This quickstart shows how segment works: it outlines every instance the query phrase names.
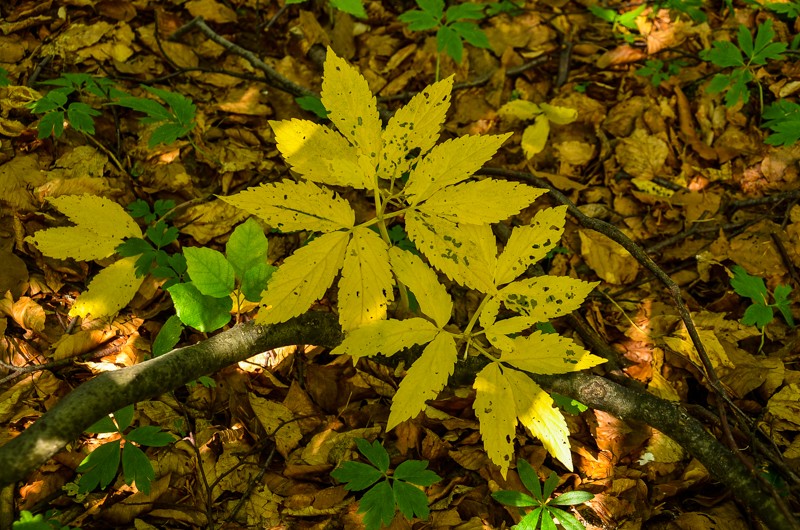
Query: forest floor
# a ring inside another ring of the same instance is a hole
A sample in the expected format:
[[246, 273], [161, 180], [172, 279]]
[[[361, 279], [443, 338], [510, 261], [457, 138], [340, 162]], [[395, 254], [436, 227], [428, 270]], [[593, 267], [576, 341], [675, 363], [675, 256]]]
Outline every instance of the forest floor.
[[[12, 0], [0, 6], [0, 66], [7, 72], [0, 102], [0, 318], [0, 445], [16, 436], [73, 389], [98, 373], [138, 364], [152, 355], [153, 341], [174, 310], [160, 279], [148, 275], [130, 304], [111, 319], [70, 318], [73, 301], [109, 261], [47, 258], [24, 238], [61, 220], [47, 199], [82, 194], [105, 197], [126, 207], [136, 201], [175, 201], [176, 249], [202, 245], [221, 250], [245, 213], [216, 198], [290, 176], [269, 121], [317, 118], [294, 98], [320, 91], [326, 46], [361, 71], [386, 117], [435, 80], [455, 75], [455, 85], [442, 136], [513, 133], [485, 167], [530, 173], [565, 194], [585, 215], [614, 224], [678, 284], [727, 396], [750, 420], [748, 437], [734, 437], [743, 458], [795, 512], [800, 470], [800, 370], [800, 336], [794, 326], [800, 262], [800, 119], [793, 101], [800, 87], [797, 5], [678, 1], [593, 4], [591, 0], [554, 0], [486, 3], [479, 17], [447, 22], [467, 23], [461, 62], [458, 33], [448, 32], [447, 49], [438, 51], [435, 29], [412, 31], [397, 17], [420, 8], [410, 0], [364, 1], [365, 17], [355, 16], [316, 0], [291, 5], [253, 0], [148, 1]], [[135, 426], [155, 425], [176, 435], [177, 443], [146, 449], [156, 473], [148, 495], [125, 483], [122, 473], [105, 489], [77, 495], [76, 469], [89, 452], [115, 436], [85, 433], [2, 499], [1, 514], [55, 510], [62, 524], [85, 528], [359, 528], [358, 497], [329, 476], [338, 461], [355, 457], [354, 438], [381, 439], [395, 465], [407, 459], [425, 460], [444, 479], [426, 489], [431, 511], [428, 522], [396, 516], [391, 528], [504, 528], [519, 522], [519, 511], [490, 500], [498, 489], [525, 491], [514, 467], [504, 479], [483, 448], [470, 385], [447, 387], [419, 418], [383, 432], [401, 371], [364, 358], [354, 365], [320, 347], [298, 346], [265, 353], [214, 374], [206, 381], [136, 405]], [[575, 469], [568, 471], [530, 434], [518, 428], [516, 457], [528, 460], [543, 480], [553, 471], [559, 478], [556, 494], [576, 489], [592, 492], [595, 498], [569, 510], [589, 529], [652, 529], [757, 528], [753, 514], [684, 449], [655, 429], [591, 409], [567, 415]], [[680, 402], [722, 440], [724, 430], [715, 420], [719, 402], [666, 287], [620, 245], [568, 218], [560, 248], [543, 264], [547, 273], [601, 282], [577, 313], [625, 360], [624, 374], [660, 397]], [[156, 126], [141, 122], [142, 110], [108, 105], [87, 90], [72, 92], [62, 103], [86, 102], [63, 115], [29, 107], [54, 89], [65, 74], [86, 74], [107, 80], [130, 96], [162, 102], [148, 86], [184, 96], [193, 102], [189, 128], [167, 143], [148, 142]], [[504, 105], [519, 100], [575, 110], [574, 118], [550, 122]], [[311, 234], [269, 234], [269, 262], [278, 265]], [[213, 41], [210, 32], [250, 52], [275, 72], [272, 77], [239, 50]], [[553, 200], [544, 197], [509, 222], [519, 225]], [[198, 343], [209, 335], [186, 328], [179, 345]], [[560, 334], [582, 341], [563, 318], [552, 322]], [[475, 300], [456, 286], [456, 314]], [[173, 35], [198, 16], [211, 32], [192, 29]], [[371, 207], [361, 196], [345, 195], [357, 211]], [[59, 137], [39, 134], [39, 122], [47, 120]], [[777, 457], [771, 461], [753, 447], [768, 445]], [[251, 304], [236, 320], [252, 319], [257, 304]], [[339, 1], [346, 10], [358, 10], [359, 2]], [[276, 429], [286, 421], [294, 421], [299, 430]], [[323, 299], [315, 308], [332, 307], [335, 300]]]

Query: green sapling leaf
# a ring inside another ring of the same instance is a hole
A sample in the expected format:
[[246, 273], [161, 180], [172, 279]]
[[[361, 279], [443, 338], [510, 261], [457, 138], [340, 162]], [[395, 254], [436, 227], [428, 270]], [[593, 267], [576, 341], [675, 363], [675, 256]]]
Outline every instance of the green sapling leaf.
[[440, 476], [431, 470], [426, 469], [429, 461], [413, 460], [406, 460], [398, 465], [393, 474], [393, 478], [397, 480], [402, 480], [420, 486], [429, 486], [441, 480]]
[[425, 493], [416, 487], [402, 480], [394, 480], [393, 485], [393, 495], [398, 507], [405, 517], [409, 520], [416, 516], [426, 520], [429, 515], [428, 499]]
[[536, 506], [539, 504], [536, 499], [526, 494], [520, 492], [508, 490], [501, 490], [491, 494], [492, 498], [503, 504], [518, 507], [529, 507]]
[[135, 428], [125, 435], [125, 439], [144, 446], [157, 447], [162, 447], [170, 444], [175, 440], [174, 436], [168, 432], [164, 432], [160, 427], [152, 425]]
[[[566, 530], [585, 530], [584, 525], [577, 520], [573, 515], [563, 510], [548, 505], [546, 509], [549, 513], [551, 522], [553, 518], [557, 518], [562, 527]], [[552, 526], [555, 530], [555, 525]], [[544, 522], [543, 527], [544, 529]]]
[[135, 483], [138, 490], [145, 494], [149, 494], [152, 481], [155, 477], [155, 473], [152, 464], [143, 451], [132, 444], [126, 444], [122, 450], [122, 458], [123, 474], [126, 484], [131, 485]]
[[550, 505], [560, 505], [565, 506], [581, 504], [586, 502], [594, 498], [593, 494], [586, 491], [577, 490], [573, 491], [567, 492], [557, 497], [549, 502]]
[[775, 289], [773, 294], [775, 301], [775, 305], [781, 313], [788, 325], [795, 326], [790, 307], [790, 301], [788, 297], [792, 289], [790, 285], [778, 285]]
[[361, 19], [367, 19], [367, 14], [360, 0], [329, 0], [332, 7]]
[[233, 268], [236, 276], [241, 279], [249, 269], [266, 262], [268, 249], [268, 241], [261, 227], [253, 218], [249, 219], [235, 228], [226, 245], [226, 258]]
[[767, 301], [767, 290], [764, 282], [762, 278], [749, 275], [744, 268], [739, 265], [734, 265], [731, 269], [734, 274], [730, 281], [731, 285], [736, 293], [741, 296], [749, 298], [756, 304], [766, 305]]
[[113, 413], [114, 420], [115, 420], [120, 432], [122, 432], [126, 429], [132, 424], [134, 416], [134, 406], [135, 405], [131, 404]]
[[301, 109], [314, 113], [318, 117], [322, 119], [326, 119], [329, 113], [322, 103], [320, 97], [311, 96], [295, 97], [296, 102]]
[[772, 321], [774, 316], [772, 307], [758, 303], [754, 303], [747, 308], [746, 309], [741, 322], [745, 325], [756, 325], [760, 329], [761, 329]]
[[389, 456], [384, 447], [376, 440], [371, 444], [366, 440], [361, 438], [357, 438], [356, 443], [360, 452], [380, 471], [385, 474], [388, 470], [390, 461]]
[[231, 318], [230, 312], [232, 307], [232, 301], [230, 297], [218, 298], [203, 295], [192, 283], [177, 283], [166, 289], [171, 295], [176, 312], [181, 321], [186, 325], [194, 328], [202, 332], [209, 332], [217, 330], [227, 324]]
[[524, 486], [533, 494], [534, 498], [540, 501], [544, 501], [549, 496], [549, 492], [543, 495], [542, 488], [537, 475], [535, 471], [529, 463], [523, 459], [519, 459], [517, 465], [517, 471]]
[[216, 298], [228, 297], [235, 287], [235, 275], [234, 268], [222, 253], [213, 249], [201, 247], [186, 247], [183, 252], [187, 262], [188, 273], [195, 287], [204, 295]]
[[102, 418], [87, 428], [84, 432], [93, 433], [104, 433], [119, 432], [116, 425], [110, 416], [107, 415]]
[[154, 358], [172, 350], [178, 343], [184, 327], [177, 315], [172, 315], [167, 320], [160, 330], [152, 345], [152, 351]]
[[395, 513], [395, 500], [393, 490], [387, 481], [382, 481], [365, 493], [361, 499], [358, 512], [364, 514], [363, 520], [367, 530], [377, 530], [382, 526], [388, 526], [394, 517]]
[[116, 440], [99, 446], [83, 460], [76, 470], [79, 472], [84, 473], [78, 482], [80, 493], [86, 493], [99, 487], [104, 490], [114, 479], [118, 471], [120, 460], [120, 440]]
[[331, 472], [331, 476], [340, 482], [345, 483], [345, 489], [349, 491], [359, 491], [367, 488], [385, 475], [372, 466], [363, 463], [351, 461], [345, 461], [338, 468]]

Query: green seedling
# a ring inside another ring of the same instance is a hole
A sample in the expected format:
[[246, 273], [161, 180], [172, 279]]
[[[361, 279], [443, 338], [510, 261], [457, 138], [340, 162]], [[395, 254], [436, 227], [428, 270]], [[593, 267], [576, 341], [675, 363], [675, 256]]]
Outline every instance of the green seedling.
[[[484, 6], [480, 4], [468, 3], [459, 4], [445, 8], [444, 0], [416, 0], [419, 10], [410, 10], [400, 15], [398, 19], [407, 24], [410, 31], [423, 31], [436, 29], [437, 49], [439, 53], [444, 52], [457, 63], [461, 63], [463, 57], [464, 41], [476, 47], [489, 49], [490, 45], [487, 36], [474, 21], [486, 18], [483, 12]], [[439, 79], [439, 63], [437, 55], [437, 62], [436, 79]]]
[[78, 527], [63, 526], [56, 518], [59, 514], [59, 510], [48, 510], [43, 514], [34, 514], [26, 510], [21, 510], [19, 519], [13, 522], [12, 527], [13, 530], [72, 530]]
[[[772, 42], [775, 35], [770, 19], [758, 25], [755, 40], [745, 25], [740, 25], [737, 36], [738, 47], [734, 43], [726, 41], [715, 41], [710, 50], [705, 50], [699, 54], [701, 58], [721, 68], [733, 68], [731, 72], [727, 74], [718, 73], [712, 79], [706, 89], [709, 94], [716, 94], [725, 92], [725, 103], [727, 107], [731, 107], [742, 101], [747, 101], [750, 97], [750, 90], [748, 84], [755, 79], [754, 67], [766, 65], [768, 60], [780, 60], [784, 59], [783, 53], [787, 47], [786, 43]], [[758, 84], [760, 96], [762, 90]]]
[[[521, 530], [534, 530], [540, 526], [544, 530], [556, 529], [556, 521], [567, 530], [584, 530], [585, 526], [569, 513], [554, 506], [570, 506], [584, 503], [592, 499], [594, 495], [585, 491], [571, 491], [550, 499], [558, 483], [558, 476], [552, 472], [542, 486], [536, 473], [527, 461], [520, 459], [518, 463], [518, 472], [523, 484], [532, 495], [510, 490], [503, 490], [492, 493], [494, 499], [503, 504], [519, 508], [522, 520], [514, 527]], [[530, 507], [534, 510], [527, 511]]]
[[663, 82], [673, 76], [678, 74], [682, 67], [686, 66], [685, 61], [672, 61], [665, 64], [662, 60], [652, 59], [646, 61], [644, 66], [636, 70], [636, 74], [643, 77], [648, 77], [652, 86], [657, 88]]
[[[367, 19], [367, 14], [361, 0], [329, 0], [329, 5], [332, 7], [341, 11], [362, 19]], [[286, 0], [286, 5], [289, 5], [302, 3], [306, 0]]]
[[[154, 357], [162, 355], [174, 349], [180, 340], [181, 335], [185, 327], [177, 315], [173, 315], [166, 320], [153, 342], [152, 347], [152, 353]], [[189, 387], [198, 382], [207, 388], [212, 388], [216, 386], [215, 380], [207, 376], [200, 376], [197, 381], [188, 382]]]
[[142, 86], [145, 90], [158, 97], [167, 103], [167, 107], [151, 99], [128, 96], [119, 99], [115, 104], [146, 114], [140, 121], [145, 124], [161, 124], [152, 133], [148, 141], [148, 147], [152, 148], [161, 143], [169, 144], [187, 135], [194, 128], [196, 108], [192, 101], [181, 94], [171, 92], [152, 87]]
[[398, 508], [409, 521], [415, 516], [426, 520], [429, 515], [428, 498], [419, 487], [427, 487], [442, 479], [434, 472], [427, 469], [428, 461], [406, 460], [399, 465], [391, 473], [389, 469], [390, 460], [388, 454], [377, 440], [371, 444], [363, 439], [356, 439], [359, 452], [367, 458], [371, 465], [352, 461], [344, 462], [331, 473], [332, 477], [345, 484], [345, 489], [349, 491], [359, 491], [370, 488], [360, 499], [358, 513], [364, 513], [363, 521], [367, 530], [376, 530], [391, 523]]
[[125, 482], [129, 485], [136, 484], [137, 490], [149, 495], [151, 483], [155, 476], [153, 466], [145, 454], [137, 445], [156, 447], [163, 447], [174, 441], [174, 436], [162, 431], [158, 426], [145, 426], [136, 428], [125, 434], [124, 433], [132, 424], [134, 413], [134, 406], [130, 405], [100, 420], [88, 428], [85, 432], [94, 433], [119, 433], [121, 438], [104, 444], [98, 447], [83, 460], [77, 469], [82, 475], [78, 482], [78, 493], [87, 493], [99, 487], [104, 490], [117, 476], [121, 459]]
[[630, 11], [622, 13], [595, 5], [588, 7], [589, 11], [603, 20], [612, 24], [612, 31], [621, 35], [624, 40], [629, 43], [634, 41], [635, 37], [628, 30], [637, 30], [636, 18], [646, 9], [647, 5], [643, 4], [638, 7]]
[[11, 82], [8, 76], [8, 71], [2, 68], [0, 68], [0, 87], [10, 86]]
[[764, 121], [761, 126], [769, 129], [774, 132], [764, 142], [770, 145], [789, 146], [800, 140], [800, 106], [796, 103], [785, 100], [778, 100], [778, 101], [766, 107], [762, 115]]
[[707, 16], [703, 10], [704, 4], [702, 0], [665, 0], [656, 3], [654, 6], [654, 11], [661, 9], [667, 9], [671, 11], [687, 14], [692, 20], [698, 22], [704, 22], [707, 20]]
[[787, 285], [778, 285], [772, 294], [775, 303], [769, 304], [770, 295], [762, 278], [748, 274], [743, 267], [736, 265], [731, 268], [733, 274], [731, 281], [731, 285], [737, 294], [751, 299], [752, 303], [745, 311], [741, 322], [746, 325], [756, 325], [760, 331], [774, 319], [774, 308], [779, 311], [790, 326], [794, 326], [794, 321], [791, 313], [789, 295], [792, 289]]
[[304, 110], [311, 112], [321, 119], [327, 119], [328, 112], [322, 103], [319, 97], [312, 96], [296, 97], [295, 99], [296, 103]]

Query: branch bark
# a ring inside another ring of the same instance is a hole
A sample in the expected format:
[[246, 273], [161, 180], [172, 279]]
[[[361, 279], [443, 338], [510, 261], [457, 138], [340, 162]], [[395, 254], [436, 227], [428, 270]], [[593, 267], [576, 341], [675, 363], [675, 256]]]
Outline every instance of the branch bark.
[[[282, 346], [297, 344], [313, 344], [333, 348], [343, 339], [335, 314], [311, 312], [283, 324], [271, 326], [258, 326], [251, 322], [228, 330], [200, 343], [174, 350], [164, 355], [132, 367], [102, 374], [82, 385], [67, 396], [20, 435], [0, 448], [0, 488], [21, 480], [70, 442], [78, 438], [85, 429], [105, 415], [137, 401], [145, 400], [174, 389], [188, 382], [264, 351]], [[593, 408], [611, 413], [623, 419], [634, 419], [648, 424], [671, 437], [702, 463], [716, 479], [726, 485], [739, 500], [750, 507], [769, 528], [800, 529], [798, 522], [781, 511], [770, 494], [736, 457], [707, 432], [703, 425], [678, 405], [645, 393], [622, 387], [601, 377], [580, 373], [560, 376], [532, 376], [541, 386], [574, 398]]]

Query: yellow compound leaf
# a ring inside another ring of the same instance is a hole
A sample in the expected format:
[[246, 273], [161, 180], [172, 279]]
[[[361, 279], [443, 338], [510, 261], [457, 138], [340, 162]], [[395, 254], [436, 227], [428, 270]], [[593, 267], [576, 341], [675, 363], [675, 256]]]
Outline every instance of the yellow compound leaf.
[[[406, 216], [406, 230], [410, 238], [421, 252], [435, 268], [445, 273], [450, 279], [468, 287], [487, 293], [493, 291], [493, 276], [496, 258], [494, 254], [496, 246], [495, 240], [489, 225], [458, 225], [444, 219], [426, 215], [420, 212], [410, 211]], [[486, 255], [489, 251], [493, 255]]]
[[427, 320], [420, 318], [413, 318], [405, 320], [387, 320], [377, 321], [357, 329], [347, 334], [343, 342], [331, 352], [335, 355], [345, 354], [357, 358], [381, 354], [385, 356], [390, 356], [405, 348], [429, 342], [439, 333], [437, 327]]
[[490, 325], [484, 327], [484, 334], [492, 345], [503, 351], [511, 351], [514, 347], [514, 341], [507, 335], [512, 335], [517, 334], [530, 328], [538, 322], [538, 320], [525, 316], [518, 316], [496, 321]]
[[329, 112], [328, 117], [337, 129], [365, 156], [370, 160], [373, 168], [377, 166], [378, 156], [382, 146], [381, 140], [382, 130], [375, 97], [370, 90], [366, 80], [357, 69], [335, 55], [328, 46], [325, 64], [321, 94], [321, 101]]
[[322, 235], [296, 251], [284, 261], [282, 265], [274, 272], [262, 297], [260, 310], [255, 320], [260, 324], [272, 324], [284, 322], [307, 311], [314, 302], [322, 297], [331, 284], [343, 263], [350, 234], [346, 232], [336, 232]]
[[561, 125], [572, 123], [577, 119], [578, 113], [576, 109], [565, 107], [551, 105], [543, 102], [540, 106], [542, 111], [549, 121], [556, 124]]
[[544, 149], [549, 136], [550, 126], [550, 122], [544, 115], [536, 116], [534, 123], [526, 128], [523, 133], [521, 144], [526, 157], [530, 159]]
[[355, 214], [347, 201], [338, 197], [332, 192], [319, 187], [311, 182], [295, 182], [286, 180], [282, 182], [258, 186], [228, 197], [219, 197], [224, 201], [257, 216], [273, 227], [285, 232], [304, 230], [323, 232], [331, 232], [345, 228], [352, 228], [355, 222]]
[[511, 133], [501, 135], [466, 136], [449, 140], [436, 146], [421, 160], [410, 174], [408, 182], [404, 190], [411, 205], [415, 204], [425, 200], [437, 191], [451, 185], [456, 184], [470, 177], [487, 161], [495, 154], [498, 149]]
[[360, 189], [371, 186], [369, 177], [365, 175], [359, 164], [358, 151], [343, 136], [327, 127], [310, 121], [293, 119], [281, 121], [271, 121], [270, 124], [274, 132], [278, 148], [284, 158], [294, 171], [311, 181], [331, 185], [345, 186]]
[[33, 244], [45, 255], [60, 259], [71, 258], [84, 261], [104, 258], [113, 254], [116, 248], [126, 238], [143, 236], [140, 229], [133, 218], [118, 204], [106, 198], [86, 194], [57, 197], [47, 200], [77, 225], [73, 227], [59, 227], [39, 231], [25, 240]]
[[487, 178], [479, 181], [464, 183], [439, 190], [416, 207], [421, 211], [439, 216], [458, 223], [485, 224], [500, 222], [528, 207], [534, 200], [546, 192], [546, 190], [518, 183]]
[[388, 250], [392, 268], [399, 281], [411, 290], [418, 302], [422, 313], [431, 317], [440, 329], [446, 325], [452, 315], [453, 303], [444, 286], [440, 282], [436, 273], [417, 256], [397, 247], [393, 247]]
[[514, 350], [502, 352], [500, 360], [524, 371], [541, 374], [558, 374], [574, 372], [594, 367], [607, 361], [602, 358], [591, 354], [573, 341], [554, 333], [545, 333], [537, 331], [528, 336], [513, 338]]
[[499, 296], [508, 309], [534, 318], [538, 321], [544, 321], [564, 315], [578, 308], [589, 293], [600, 282], [587, 282], [564, 276], [541, 276], [511, 283], [499, 291]]
[[386, 431], [390, 430], [403, 421], [414, 418], [425, 408], [427, 400], [434, 399], [446, 384], [457, 360], [457, 348], [452, 336], [448, 333], [439, 333], [425, 348], [422, 354], [408, 370], [392, 400], [391, 411], [387, 422]]
[[114, 315], [132, 300], [142, 283], [144, 278], [137, 278], [135, 272], [135, 265], [138, 255], [118, 260], [98, 273], [89, 284], [87, 290], [79, 295], [69, 312], [69, 316], [85, 318], [90, 313], [95, 319]]
[[393, 279], [389, 263], [388, 249], [386, 243], [372, 229], [358, 226], [353, 232], [345, 256], [339, 288], [339, 321], [344, 331], [349, 331], [374, 321], [385, 319], [387, 311], [387, 303], [393, 300]]
[[380, 156], [378, 175], [383, 179], [399, 178], [416, 160], [415, 156], [407, 158], [408, 153], [415, 149], [420, 149], [420, 155], [427, 153], [434, 145], [437, 140], [449, 106], [454, 77], [454, 75], [430, 85], [411, 99], [408, 104], [398, 110], [390, 120], [383, 134], [383, 150]]
[[538, 211], [528, 226], [515, 227], [503, 251], [499, 256], [495, 278], [496, 285], [501, 286], [515, 279], [527, 270], [529, 266], [537, 262], [546, 256], [548, 252], [558, 244], [564, 229], [567, 206], [559, 206]]
[[569, 428], [563, 415], [555, 406], [551, 397], [526, 375], [516, 370], [506, 369], [504, 373], [512, 390], [517, 416], [520, 422], [536, 437], [541, 441], [549, 453], [560, 461], [572, 472], [573, 469], [569, 439]]
[[510, 406], [514, 398], [511, 386], [498, 363], [492, 362], [481, 370], [477, 375], [473, 386], [477, 392], [473, 406], [480, 423], [480, 430], [483, 440], [485, 449], [491, 461], [500, 467], [501, 474], [505, 479], [513, 451], [517, 419], [515, 408]]
[[539, 105], [529, 101], [519, 99], [503, 104], [498, 110], [497, 112], [501, 119], [512, 121], [528, 121], [533, 119], [538, 115], [542, 114], [542, 110]]

